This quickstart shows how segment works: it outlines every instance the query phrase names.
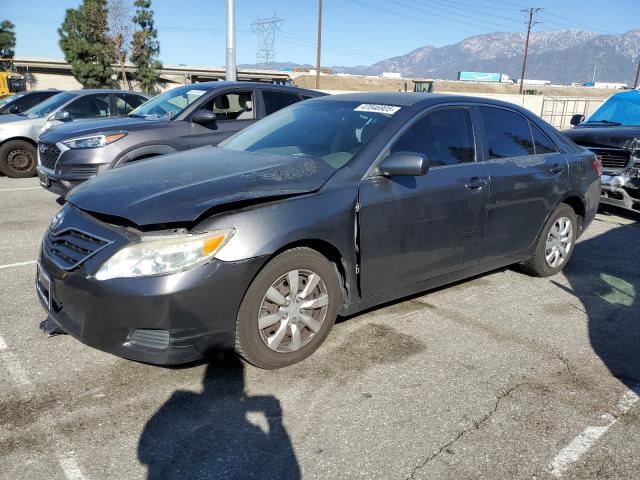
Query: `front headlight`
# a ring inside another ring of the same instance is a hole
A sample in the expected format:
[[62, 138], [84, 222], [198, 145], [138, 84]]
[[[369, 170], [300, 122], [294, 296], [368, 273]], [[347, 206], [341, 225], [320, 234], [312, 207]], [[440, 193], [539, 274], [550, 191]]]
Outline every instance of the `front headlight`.
[[126, 136], [126, 132], [116, 132], [118, 133], [106, 134], [102, 134], [84, 137], [76, 138], [64, 141], [62, 143], [72, 149], [93, 148], [103, 147], [104, 146], [112, 143]]
[[234, 233], [234, 229], [227, 229], [198, 234], [192, 234], [171, 236], [143, 238], [141, 242], [129, 245], [118, 251], [101, 266], [93, 277], [98, 280], [105, 280], [115, 278], [150, 276], [171, 274], [186, 270], [210, 261], [219, 250], [228, 242]]

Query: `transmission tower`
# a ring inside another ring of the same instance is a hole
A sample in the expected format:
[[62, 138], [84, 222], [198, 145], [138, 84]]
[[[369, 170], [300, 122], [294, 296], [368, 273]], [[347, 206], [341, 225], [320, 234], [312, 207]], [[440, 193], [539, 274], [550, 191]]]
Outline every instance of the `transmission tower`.
[[251, 25], [252, 31], [256, 34], [258, 39], [257, 58], [257, 65], [263, 65], [275, 59], [275, 34], [281, 27], [283, 20], [274, 13], [273, 17], [263, 18], [258, 17]]

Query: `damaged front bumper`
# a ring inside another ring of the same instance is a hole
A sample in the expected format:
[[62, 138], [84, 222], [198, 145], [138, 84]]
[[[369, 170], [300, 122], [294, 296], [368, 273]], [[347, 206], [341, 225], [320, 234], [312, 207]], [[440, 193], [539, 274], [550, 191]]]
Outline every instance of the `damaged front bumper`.
[[625, 167], [621, 169], [609, 170], [605, 169], [601, 178], [602, 187], [601, 196], [601, 203], [612, 205], [634, 211], [640, 212], [640, 141], [635, 139], [628, 148], [629, 154], [629, 160]]

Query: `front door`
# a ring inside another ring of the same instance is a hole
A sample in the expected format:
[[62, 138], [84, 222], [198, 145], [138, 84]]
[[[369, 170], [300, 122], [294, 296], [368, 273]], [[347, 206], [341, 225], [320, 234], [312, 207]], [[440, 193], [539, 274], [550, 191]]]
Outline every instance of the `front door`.
[[200, 108], [214, 112], [216, 116], [216, 120], [207, 124], [200, 124], [190, 121], [190, 148], [194, 148], [207, 145], [216, 145], [227, 138], [254, 123], [256, 118], [254, 104], [254, 91], [236, 91], [217, 94], [210, 100], [204, 103]]
[[523, 253], [533, 245], [543, 224], [565, 190], [568, 180], [568, 165], [564, 157], [540, 129], [519, 113], [508, 109], [498, 107], [480, 106], [478, 110], [483, 127], [486, 148], [484, 153], [491, 180], [491, 196], [489, 204], [486, 232], [486, 245], [484, 256], [488, 259]]
[[430, 168], [426, 176], [408, 177], [395, 177], [371, 176], [362, 181], [359, 192], [360, 257], [362, 290], [365, 297], [455, 271], [477, 262], [484, 235], [486, 209], [490, 188], [488, 172], [483, 164], [476, 162], [476, 147], [471, 119], [467, 106], [440, 107], [429, 112], [408, 129], [390, 149], [390, 153], [404, 151], [420, 153], [429, 157]]

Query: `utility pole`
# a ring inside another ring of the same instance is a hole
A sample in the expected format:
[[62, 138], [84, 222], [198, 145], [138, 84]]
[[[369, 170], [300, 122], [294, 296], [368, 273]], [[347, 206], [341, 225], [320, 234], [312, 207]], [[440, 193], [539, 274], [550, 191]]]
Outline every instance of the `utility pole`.
[[595, 86], [596, 75], [597, 69], [597, 64], [594, 64], [594, 67], [592, 79], [592, 86]]
[[236, 66], [235, 32], [235, 8], [234, 4], [235, 0], [227, 0], [227, 26], [226, 49], [226, 70], [225, 77], [227, 81], [236, 81], [237, 77]]
[[543, 9], [541, 8], [528, 8], [530, 9], [520, 10], [528, 15], [528, 25], [526, 39], [525, 44], [524, 55], [521, 74], [520, 81], [519, 93], [522, 94], [523, 92], [523, 84], [525, 76], [528, 51], [531, 30], [533, 26], [540, 22], [535, 22], [534, 18], [537, 13]]
[[319, 0], [318, 9], [318, 16], [317, 39], [317, 50], [316, 69], [316, 73], [315, 88], [319, 90], [320, 84], [320, 79], [321, 57], [321, 53], [322, 19], [322, 0]]
[[637, 61], [638, 65], [637, 67], [634, 85], [634, 89], [637, 89], [639, 85], [640, 71], [640, 57], [638, 57]]

